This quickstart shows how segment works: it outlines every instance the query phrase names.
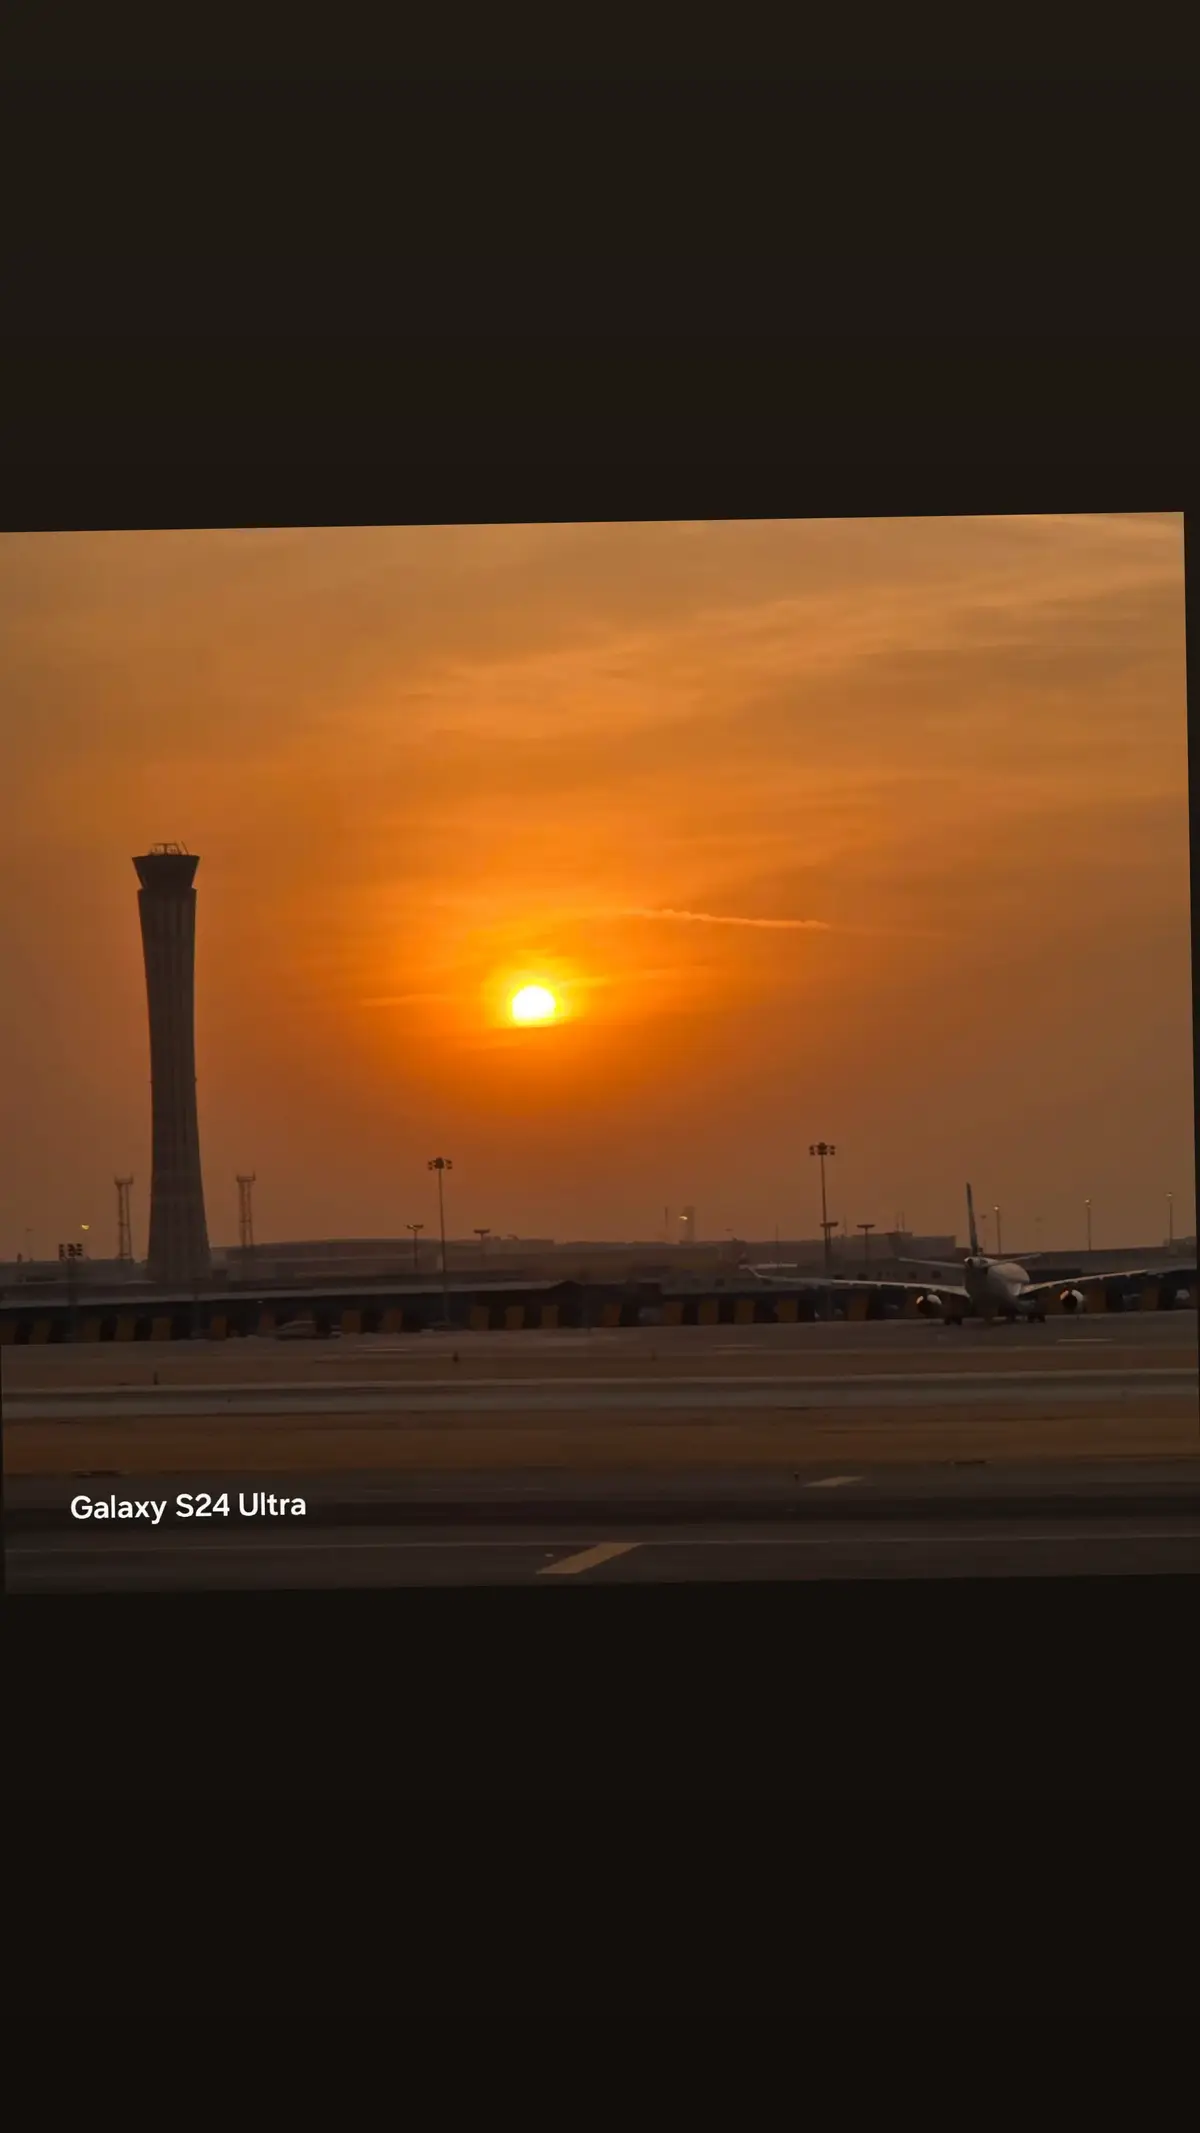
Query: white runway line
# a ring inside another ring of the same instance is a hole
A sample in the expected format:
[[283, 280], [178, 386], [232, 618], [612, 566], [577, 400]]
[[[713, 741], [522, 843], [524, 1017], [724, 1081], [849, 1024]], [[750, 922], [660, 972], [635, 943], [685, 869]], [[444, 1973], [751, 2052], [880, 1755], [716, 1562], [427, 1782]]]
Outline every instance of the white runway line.
[[[607, 1544], [545, 1566], [537, 1575], [578, 1572], [637, 1549], [692, 1549], [698, 1552], [729, 1549], [864, 1549], [945, 1548], [972, 1549], [999, 1546], [1090, 1546], [1149, 1541], [1166, 1542], [1188, 1541], [1200, 1547], [1200, 1531], [1193, 1527], [1074, 1533], [1053, 1531], [1008, 1533], [963, 1531], [952, 1534], [893, 1535], [858, 1530], [850, 1534], [818, 1535], [747, 1535], [724, 1538], [683, 1535], [656, 1538], [643, 1542]], [[218, 1544], [190, 1547], [186, 1553], [243, 1558], [272, 1553], [286, 1559], [298, 1556], [337, 1553], [491, 1552], [509, 1549], [537, 1553], [537, 1544], [527, 1540], [487, 1540], [301, 1542], [291, 1545], [266, 1542], [259, 1551]], [[19, 1543], [6, 1551], [10, 1561], [19, 1558], [44, 1562], [95, 1561], [95, 1553], [72, 1549], [47, 1550]], [[178, 1565], [184, 1551], [173, 1557], [166, 1550], [129, 1547], [111, 1551], [119, 1559], [168, 1560]]]
[[861, 1476], [842, 1476], [829, 1477], [811, 1482], [804, 1486], [811, 1488], [835, 1488], [840, 1486], [851, 1485], [862, 1479]]
[[752, 1535], [726, 1540], [675, 1538], [646, 1542], [650, 1548], [676, 1547], [719, 1548], [763, 1547], [800, 1548], [976, 1547], [994, 1545], [1070, 1545], [1115, 1544], [1127, 1541], [1170, 1541], [1185, 1540], [1200, 1543], [1200, 1533], [1193, 1527], [1142, 1530], [1138, 1529], [1083, 1533], [1059, 1532], [978, 1533], [964, 1528], [953, 1534], [900, 1535], [868, 1533], [860, 1526], [852, 1534], [768, 1536]]
[[336, 1541], [267, 1539], [256, 1545], [252, 1541], [209, 1543], [185, 1541], [173, 1557], [169, 1546], [116, 1545], [108, 1549], [57, 1547], [46, 1548], [35, 1543], [12, 1543], [5, 1548], [6, 1557], [31, 1556], [46, 1559], [94, 1559], [99, 1552], [124, 1558], [135, 1556], [150, 1559], [180, 1559], [183, 1554], [245, 1557], [252, 1554], [273, 1553], [288, 1556], [307, 1553], [443, 1550], [515, 1549], [536, 1550], [538, 1543], [527, 1539], [470, 1539]]
[[554, 1574], [577, 1574], [599, 1566], [603, 1563], [631, 1551], [640, 1544], [633, 1542], [601, 1544], [548, 1565], [537, 1574], [544, 1576]]

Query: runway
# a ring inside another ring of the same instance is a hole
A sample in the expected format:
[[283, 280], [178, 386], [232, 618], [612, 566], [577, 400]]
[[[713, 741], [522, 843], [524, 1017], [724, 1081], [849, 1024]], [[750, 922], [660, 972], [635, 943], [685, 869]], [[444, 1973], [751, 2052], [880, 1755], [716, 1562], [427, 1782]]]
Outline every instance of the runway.
[[602, 1333], [356, 1337], [332, 1343], [261, 1341], [8, 1350], [3, 1357], [5, 1470], [9, 1477], [109, 1471], [238, 1474], [472, 1469], [671, 1470], [779, 1466], [829, 1457], [863, 1463], [957, 1457], [1191, 1456], [1200, 1451], [1195, 1315], [1171, 1313], [1044, 1327], [949, 1329], [921, 1323], [621, 1330]]
[[148, 1592], [214, 1590], [295, 1590], [532, 1584], [560, 1590], [586, 1582], [611, 1584], [836, 1579], [1174, 1575], [1200, 1571], [1200, 1519], [1177, 1518], [1138, 1525], [1092, 1525], [1080, 1520], [951, 1531], [915, 1523], [883, 1532], [848, 1522], [818, 1533], [725, 1526], [718, 1530], [600, 1529], [558, 1534], [446, 1530], [413, 1536], [348, 1529], [264, 1541], [260, 1536], [181, 1544], [175, 1536], [107, 1549], [47, 1540], [13, 1542], [8, 1548], [8, 1585], [12, 1592]]
[[[223, 1498], [215, 1476], [208, 1499], [176, 1476], [16, 1482], [8, 1489], [8, 1589], [18, 1592], [123, 1592], [536, 1584], [554, 1588], [591, 1583], [1174, 1574], [1200, 1571], [1200, 1466], [1195, 1462], [1107, 1462], [993, 1467], [980, 1460], [963, 1466], [832, 1472], [819, 1466], [784, 1475], [745, 1470], [674, 1475], [442, 1474], [400, 1478], [355, 1473], [319, 1478], [275, 1516], [263, 1513], [266, 1492], [280, 1489], [279, 1477], [254, 1476]], [[72, 1516], [72, 1504], [108, 1510], [105, 1519]], [[146, 1515], [120, 1520], [112, 1512], [142, 1502]]]
[[406, 1381], [587, 1377], [596, 1381], [631, 1374], [695, 1374], [712, 1377], [978, 1371], [1033, 1367], [1051, 1372], [1091, 1363], [1115, 1370], [1154, 1366], [1196, 1369], [1198, 1315], [1190, 1311], [1058, 1318], [1043, 1325], [948, 1328], [926, 1321], [517, 1332], [350, 1336], [328, 1341], [259, 1338], [214, 1342], [67, 1344], [8, 1348], [0, 1353], [5, 1400], [49, 1389], [160, 1386], [402, 1383]]
[[[487, 1469], [383, 1473], [371, 1469], [286, 1477], [267, 1469], [238, 1475], [227, 1512], [236, 1522], [241, 1512], [233, 1497], [285, 1490], [304, 1495], [306, 1526], [527, 1521], [658, 1520], [708, 1522], [725, 1519], [844, 1516], [845, 1491], [853, 1490], [854, 1517], [931, 1516], [1014, 1516], [1052, 1511], [1067, 1515], [1200, 1514], [1200, 1460], [1100, 1459], [1017, 1463], [976, 1457], [933, 1464], [878, 1464], [839, 1473], [821, 1461], [794, 1468], [680, 1468], [666, 1474], [643, 1470]], [[216, 1496], [224, 1485], [220, 1477], [146, 1472], [135, 1478], [107, 1475], [9, 1478], [5, 1494], [9, 1531], [72, 1529], [69, 1508], [73, 1496], [154, 1498], [168, 1502], [168, 1522], [180, 1522], [174, 1499], [204, 1489]]]
[[937, 1404], [1033, 1398], [1048, 1393], [1057, 1399], [1094, 1400], [1095, 1396], [1152, 1398], [1195, 1390], [1196, 1368], [1184, 1366], [985, 1369], [893, 1372], [727, 1372], [722, 1375], [591, 1373], [419, 1378], [387, 1384], [339, 1376], [317, 1386], [309, 1380], [252, 1386], [236, 1381], [194, 1387], [60, 1388], [16, 1393], [5, 1401], [6, 1421], [226, 1415], [371, 1415], [552, 1413], [561, 1415], [602, 1412], [854, 1407]]

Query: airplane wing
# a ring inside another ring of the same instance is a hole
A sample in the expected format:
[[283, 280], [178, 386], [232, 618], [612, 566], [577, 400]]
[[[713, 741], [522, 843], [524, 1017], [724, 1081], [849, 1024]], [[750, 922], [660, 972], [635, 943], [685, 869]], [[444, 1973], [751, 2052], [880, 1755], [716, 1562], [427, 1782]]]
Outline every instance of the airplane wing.
[[1046, 1294], [1056, 1290], [1081, 1288], [1113, 1280], [1175, 1282], [1191, 1286], [1196, 1285], [1197, 1271], [1195, 1264], [1165, 1267], [1121, 1268], [1101, 1270], [1073, 1276], [1060, 1274], [1054, 1279], [1028, 1283], [1021, 1293], [1026, 1296]]
[[900, 1281], [883, 1278], [866, 1277], [855, 1282], [846, 1281], [841, 1286], [847, 1289], [854, 1288], [860, 1290], [865, 1287], [911, 1294], [936, 1295], [943, 1298], [951, 1298], [965, 1304], [970, 1302], [969, 1292], [961, 1281], [934, 1279], [924, 1282], [904, 1280]]
[[865, 1289], [898, 1291], [903, 1293], [934, 1294], [964, 1302], [969, 1302], [968, 1292], [962, 1283], [932, 1280], [928, 1282], [895, 1280], [867, 1275], [855, 1278], [796, 1275], [793, 1279], [774, 1274], [757, 1276], [763, 1286], [785, 1288], [796, 1291], [860, 1292]]
[[894, 1262], [900, 1265], [923, 1268], [932, 1273], [939, 1273], [950, 1276], [962, 1277], [962, 1262], [929, 1262], [905, 1258]]

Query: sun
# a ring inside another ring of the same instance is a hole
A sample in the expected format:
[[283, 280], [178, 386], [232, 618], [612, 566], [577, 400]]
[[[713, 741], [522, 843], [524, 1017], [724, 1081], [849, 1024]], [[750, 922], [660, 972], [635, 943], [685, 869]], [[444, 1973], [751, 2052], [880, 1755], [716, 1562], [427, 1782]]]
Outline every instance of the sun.
[[558, 1005], [553, 993], [545, 987], [538, 985], [527, 985], [514, 994], [510, 1002], [510, 1012], [513, 1020], [522, 1023], [532, 1023], [552, 1021], [557, 1014]]

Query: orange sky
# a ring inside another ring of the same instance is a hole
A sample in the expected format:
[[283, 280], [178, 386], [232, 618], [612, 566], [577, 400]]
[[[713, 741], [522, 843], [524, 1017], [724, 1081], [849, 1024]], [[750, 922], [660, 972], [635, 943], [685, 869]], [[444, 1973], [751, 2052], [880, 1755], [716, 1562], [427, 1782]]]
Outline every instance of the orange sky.
[[[389, 1234], [437, 1215], [425, 1158], [451, 1155], [450, 1229], [578, 1236], [655, 1236], [665, 1207], [696, 1203], [701, 1236], [814, 1234], [820, 1211], [810, 1140], [837, 1142], [831, 1215], [963, 1233], [962, 1180], [1003, 1207], [1005, 1248], [1078, 1244], [1090, 1193], [1098, 1243], [1159, 1241], [1173, 1190], [1176, 1234], [1195, 1230], [1182, 519], [1145, 516], [35, 535], [0, 540], [0, 719], [7, 804], [0, 879], [2, 1255], [89, 1231], [96, 1252], [115, 1248], [115, 1172], [134, 1173], [135, 1250], [145, 1252], [149, 1179], [148, 1047], [132, 853], [176, 837], [198, 853], [198, 1076], [210, 1237], [236, 1239], [236, 1171], [254, 1169], [259, 1238]], [[496, 1026], [495, 1003], [522, 978], [559, 987], [570, 1014], [552, 1029]]]

